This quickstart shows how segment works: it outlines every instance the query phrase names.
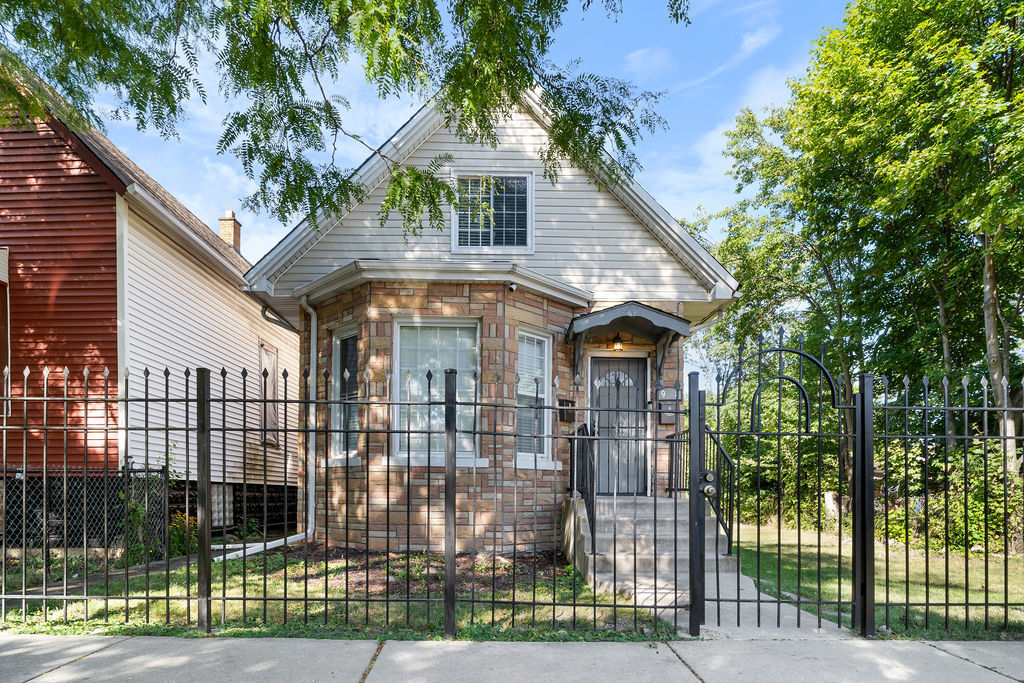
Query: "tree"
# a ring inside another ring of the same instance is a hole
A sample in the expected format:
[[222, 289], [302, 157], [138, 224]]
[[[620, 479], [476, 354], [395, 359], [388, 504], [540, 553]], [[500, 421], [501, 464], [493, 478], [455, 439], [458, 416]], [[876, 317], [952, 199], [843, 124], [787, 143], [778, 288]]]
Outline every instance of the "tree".
[[[757, 274], [736, 272], [752, 312], [733, 314], [754, 320], [767, 319], [789, 306], [810, 337], [831, 338], [843, 374], [866, 369], [893, 375], [961, 372], [983, 367], [997, 409], [1009, 409], [1010, 378], [1023, 337], [1024, 280], [1022, 174], [1024, 170], [1024, 115], [1021, 110], [1024, 60], [1023, 2], [1007, 0], [859, 0], [850, 4], [843, 27], [828, 32], [817, 42], [806, 76], [790, 83], [791, 101], [761, 118], [744, 111], [729, 139], [738, 185], [754, 189], [754, 198], [734, 208], [722, 254], [735, 253], [753, 267], [763, 262]], [[1019, 415], [1012, 411], [998, 422], [1003, 435], [1014, 436]], [[1023, 465], [1011, 439], [1007, 441], [1015, 466]], [[774, 271], [784, 276], [781, 284], [765, 280]]]
[[[894, 0], [863, 0], [850, 6], [844, 27], [823, 37], [807, 78], [793, 90], [797, 107], [809, 102], [822, 124], [821, 137], [829, 143], [866, 150], [865, 161], [878, 222], [895, 221], [911, 215], [948, 233], [974, 237], [975, 289], [980, 289], [986, 365], [996, 407], [1008, 408], [1004, 378], [1009, 378], [1012, 353], [1020, 340], [1019, 325], [1023, 293], [1018, 268], [1007, 267], [1024, 234], [1020, 229], [1024, 207], [1021, 192], [1024, 169], [1024, 122], [1019, 91], [1024, 71], [1024, 34], [1020, 29], [1024, 1], [945, 0], [911, 3]], [[1003, 421], [1004, 435], [1012, 429], [1012, 421]]]
[[[0, 125], [37, 120], [54, 113], [74, 127], [103, 124], [95, 106], [97, 93], [111, 91], [119, 103], [115, 114], [173, 137], [190, 98], [206, 99], [213, 88], [227, 98], [241, 97], [245, 105], [227, 115], [217, 151], [234, 153], [259, 189], [244, 200], [248, 209], [270, 211], [280, 220], [338, 212], [362, 196], [362, 189], [334, 159], [339, 139], [353, 139], [387, 162], [391, 187], [384, 211], [398, 210], [408, 232], [417, 233], [423, 226], [442, 227], [441, 203], [456, 201], [454, 190], [438, 172], [447, 160], [441, 155], [427, 172], [404, 166], [386, 151], [374, 149], [345, 126], [347, 101], [331, 87], [343, 64], [357, 62], [382, 98], [435, 93], [436, 102], [463, 140], [496, 143], [495, 125], [529, 94], [538, 92], [552, 135], [543, 155], [546, 176], [554, 181], [563, 161], [590, 170], [599, 181], [614, 181], [640, 168], [632, 147], [641, 136], [665, 125], [653, 108], [659, 94], [640, 90], [628, 82], [579, 71], [576, 64], [558, 66], [548, 59], [554, 35], [568, 6], [568, 0], [247, 0], [235, 2], [116, 0], [64, 3], [41, 0], [0, 0]], [[666, 0], [670, 21], [688, 23], [688, 0]], [[212, 57], [220, 79], [218, 84], [204, 83], [198, 75], [202, 56]], [[621, 12], [621, 0], [603, 0], [608, 14]], [[580, 0], [587, 10], [593, 0]]]
[[[736, 272], [744, 295], [743, 309], [732, 314], [753, 322], [772, 321], [788, 309], [808, 335], [833, 343], [843, 373], [868, 370], [892, 375], [950, 373], [984, 369], [996, 409], [1010, 409], [1011, 377], [1023, 337], [1024, 280], [1022, 174], [1024, 170], [1024, 114], [1021, 109], [1024, 72], [1024, 2], [1007, 0], [858, 0], [850, 5], [843, 28], [827, 32], [816, 44], [806, 76], [791, 83], [791, 101], [761, 118], [747, 111], [738, 116], [728, 150], [739, 186], [754, 188], [754, 196], [730, 210], [729, 231], [720, 253], [747, 267]], [[998, 422], [1003, 435], [1017, 434], [1013, 410]], [[1022, 467], [1012, 440], [1007, 440], [1016, 467]]]

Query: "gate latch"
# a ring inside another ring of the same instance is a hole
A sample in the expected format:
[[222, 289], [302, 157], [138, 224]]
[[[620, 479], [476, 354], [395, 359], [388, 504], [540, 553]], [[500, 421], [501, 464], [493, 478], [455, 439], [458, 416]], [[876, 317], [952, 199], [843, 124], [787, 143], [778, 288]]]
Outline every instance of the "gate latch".
[[708, 471], [703, 474], [703, 481], [700, 487], [700, 489], [704, 495], [710, 498], [715, 496], [717, 492], [717, 489], [714, 483], [715, 481], [715, 472]]

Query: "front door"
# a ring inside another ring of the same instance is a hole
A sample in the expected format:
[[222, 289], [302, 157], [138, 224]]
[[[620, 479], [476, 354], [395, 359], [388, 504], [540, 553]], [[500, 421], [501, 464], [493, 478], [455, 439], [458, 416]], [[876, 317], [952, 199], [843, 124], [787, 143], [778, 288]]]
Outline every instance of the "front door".
[[646, 400], [647, 358], [594, 357], [591, 366], [594, 434], [597, 438], [595, 446], [596, 462], [596, 494], [645, 495], [647, 478], [647, 423]]

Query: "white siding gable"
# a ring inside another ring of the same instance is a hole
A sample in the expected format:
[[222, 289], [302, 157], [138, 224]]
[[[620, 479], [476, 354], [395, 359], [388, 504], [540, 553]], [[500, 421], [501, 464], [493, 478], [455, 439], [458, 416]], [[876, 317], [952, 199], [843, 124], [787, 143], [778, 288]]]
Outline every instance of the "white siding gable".
[[321, 231], [291, 263], [270, 276], [278, 297], [332, 272], [356, 259], [510, 260], [575, 287], [593, 292], [597, 302], [610, 303], [633, 300], [650, 302], [709, 301], [707, 291], [694, 276], [613, 194], [594, 185], [582, 170], [564, 167], [555, 185], [544, 179], [540, 152], [546, 141], [547, 131], [531, 116], [522, 110], [498, 127], [498, 148], [467, 144], [446, 128], [435, 129], [403, 162], [424, 168], [438, 154], [452, 153], [451, 173], [531, 174], [534, 182], [534, 250], [529, 254], [452, 253], [451, 212], [446, 212], [447, 222], [443, 232], [425, 230], [421, 236], [404, 238], [399, 217], [393, 216], [382, 229], [378, 212], [384, 193], [383, 182], [372, 188], [367, 198], [336, 223], [321, 226]]

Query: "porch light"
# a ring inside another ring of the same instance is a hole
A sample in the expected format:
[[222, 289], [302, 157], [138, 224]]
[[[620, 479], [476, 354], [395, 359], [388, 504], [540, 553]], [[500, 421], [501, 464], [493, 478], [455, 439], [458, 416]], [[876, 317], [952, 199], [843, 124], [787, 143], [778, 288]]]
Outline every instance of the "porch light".
[[615, 351], [623, 351], [623, 341], [620, 334], [617, 333], [610, 344], [609, 348]]

